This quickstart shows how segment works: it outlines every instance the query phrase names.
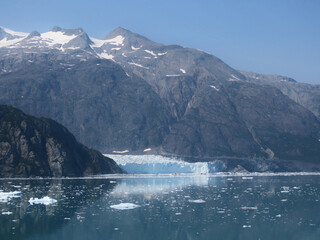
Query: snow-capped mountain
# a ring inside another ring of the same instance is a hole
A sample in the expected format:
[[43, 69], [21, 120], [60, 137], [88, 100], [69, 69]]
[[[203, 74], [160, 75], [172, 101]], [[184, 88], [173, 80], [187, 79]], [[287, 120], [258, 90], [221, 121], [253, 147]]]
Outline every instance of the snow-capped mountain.
[[[312, 106], [297, 101], [276, 84], [263, 84], [253, 75], [235, 70], [216, 57], [202, 51], [174, 45], [165, 45], [154, 42], [140, 35], [122, 28], [117, 28], [102, 39], [96, 39], [89, 36], [81, 29], [63, 29], [56, 27], [45, 33], [19, 33], [3, 28], [0, 33], [0, 102], [13, 105], [33, 115], [49, 117], [61, 122], [71, 130], [79, 140], [106, 153], [118, 152], [141, 153], [146, 149], [152, 149], [150, 153], [166, 153], [186, 156], [209, 157], [225, 156], [240, 157], [256, 157], [288, 159], [311, 159], [316, 162], [320, 152], [320, 123], [318, 118], [306, 108], [314, 111], [316, 103]], [[293, 101], [284, 94], [290, 96]]]

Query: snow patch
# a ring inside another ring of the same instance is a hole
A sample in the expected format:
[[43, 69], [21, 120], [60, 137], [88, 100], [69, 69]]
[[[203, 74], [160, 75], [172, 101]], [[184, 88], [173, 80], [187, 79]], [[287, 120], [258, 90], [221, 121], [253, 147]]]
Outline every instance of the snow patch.
[[173, 74], [171, 75], [166, 75], [166, 77], [178, 77], [182, 75], [177, 74]]
[[121, 48], [111, 48], [111, 50], [121, 50]]
[[134, 52], [135, 51], [139, 50], [142, 46], [141, 46], [137, 48], [133, 46], [131, 46], [131, 48]]
[[101, 58], [106, 59], [113, 60], [114, 56], [110, 54], [109, 54], [104, 51], [105, 52], [99, 53], [96, 54]]
[[150, 148], [146, 148], [148, 149], [144, 149], [143, 152], [147, 152], [153, 150]]
[[3, 31], [11, 35], [19, 37], [26, 37], [30, 34], [27, 33], [21, 32], [16, 32], [12, 30], [2, 27], [0, 27]]
[[112, 205], [109, 207], [115, 209], [120, 210], [128, 210], [140, 207], [140, 205], [138, 205], [131, 203], [121, 203], [116, 205]]
[[113, 153], [123, 154], [124, 153], [128, 153], [129, 151], [130, 150], [126, 150], [120, 151], [114, 150]]
[[155, 57], [157, 57], [157, 53], [156, 55], [153, 51], [147, 50], [143, 50], [146, 52]]
[[51, 32], [42, 33], [40, 36], [41, 40], [46, 41], [46, 44], [50, 45], [48, 46], [53, 46], [57, 44], [59, 44], [63, 45], [69, 42], [74, 39], [78, 35], [67, 35], [60, 31], [56, 32], [49, 31]]
[[184, 69], [180, 68], [180, 71], [184, 74], [186, 74], [186, 71]]
[[140, 64], [139, 64], [132, 62], [128, 62], [128, 64], [137, 66], [138, 67], [146, 69], [149, 69], [149, 67], [145, 67]]
[[40, 204], [49, 205], [57, 202], [58, 201], [47, 196], [44, 197], [40, 199], [36, 198], [30, 198], [28, 202], [32, 205], [35, 204]]
[[123, 43], [125, 39], [123, 36], [119, 35], [117, 36], [116, 37], [111, 39], [107, 39], [101, 40], [93, 38], [90, 38], [93, 43], [91, 46], [91, 47], [95, 48], [99, 48], [103, 46], [105, 44], [109, 44], [117, 46], [124, 46], [124, 43]]
[[161, 56], [168, 54], [166, 53], [168, 52], [163, 52], [165, 53], [159, 53], [156, 55]]
[[217, 91], [221, 90], [219, 89], [213, 85], [210, 85], [210, 87]]
[[229, 79], [229, 81], [241, 81], [241, 79], [240, 79], [234, 75], [232, 73], [231, 76], [232, 78]]

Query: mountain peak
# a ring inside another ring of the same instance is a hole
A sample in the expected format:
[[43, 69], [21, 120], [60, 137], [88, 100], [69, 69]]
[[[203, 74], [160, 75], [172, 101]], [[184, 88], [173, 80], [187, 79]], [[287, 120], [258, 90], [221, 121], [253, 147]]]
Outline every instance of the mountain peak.
[[51, 30], [51, 32], [57, 32], [62, 30], [62, 28], [57, 26], [54, 26]]

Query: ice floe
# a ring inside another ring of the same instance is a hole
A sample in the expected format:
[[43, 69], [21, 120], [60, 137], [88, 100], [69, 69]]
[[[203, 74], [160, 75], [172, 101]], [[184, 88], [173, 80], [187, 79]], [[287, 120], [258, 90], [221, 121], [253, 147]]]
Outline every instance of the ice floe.
[[36, 204], [40, 204], [49, 205], [57, 202], [58, 201], [47, 196], [44, 197], [39, 199], [37, 198], [32, 198], [28, 200], [30, 201], [28, 201], [31, 205]]
[[206, 201], [202, 199], [191, 200], [190, 198], [189, 202], [194, 203], [205, 203]]
[[21, 192], [19, 191], [15, 191], [11, 192], [0, 192], [0, 202], [7, 202], [11, 200], [11, 198], [16, 198], [21, 197]]
[[116, 205], [112, 205], [109, 207], [115, 209], [120, 210], [128, 210], [140, 207], [141, 206], [136, 204], [130, 203], [121, 203]]

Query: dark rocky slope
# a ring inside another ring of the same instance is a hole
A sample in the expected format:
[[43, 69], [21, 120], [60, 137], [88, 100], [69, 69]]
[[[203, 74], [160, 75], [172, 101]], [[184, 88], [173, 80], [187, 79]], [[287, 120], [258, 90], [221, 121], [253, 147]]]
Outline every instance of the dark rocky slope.
[[5, 105], [0, 105], [0, 177], [33, 177], [37, 176], [44, 177], [60, 177], [64, 176], [73, 177], [85, 176], [94, 174], [121, 173], [122, 171], [113, 160], [105, 157], [97, 151], [88, 148], [77, 142], [73, 135], [65, 128], [53, 120], [42, 118], [36, 118], [25, 114], [19, 110]]

